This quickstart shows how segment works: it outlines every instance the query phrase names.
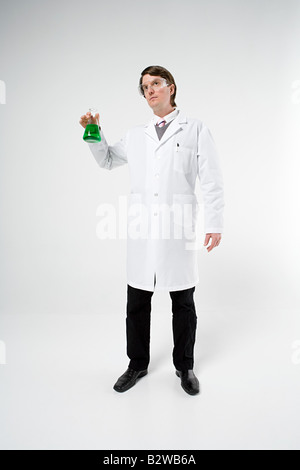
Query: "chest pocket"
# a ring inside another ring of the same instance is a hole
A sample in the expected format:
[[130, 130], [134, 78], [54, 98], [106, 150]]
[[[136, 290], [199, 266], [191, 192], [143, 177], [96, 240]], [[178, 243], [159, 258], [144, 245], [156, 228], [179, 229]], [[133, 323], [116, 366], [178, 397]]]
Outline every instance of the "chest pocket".
[[190, 172], [192, 169], [193, 150], [187, 147], [179, 146], [180, 147], [174, 146], [174, 150], [173, 155], [174, 153], [173, 167], [175, 171], [186, 174]]

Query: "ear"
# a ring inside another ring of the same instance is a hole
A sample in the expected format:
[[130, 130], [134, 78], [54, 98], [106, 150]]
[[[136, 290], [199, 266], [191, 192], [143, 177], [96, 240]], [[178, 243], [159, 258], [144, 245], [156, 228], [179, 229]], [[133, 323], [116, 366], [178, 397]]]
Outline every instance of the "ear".
[[171, 92], [170, 95], [173, 95], [175, 90], [175, 85], [173, 84], [171, 84], [170, 87]]

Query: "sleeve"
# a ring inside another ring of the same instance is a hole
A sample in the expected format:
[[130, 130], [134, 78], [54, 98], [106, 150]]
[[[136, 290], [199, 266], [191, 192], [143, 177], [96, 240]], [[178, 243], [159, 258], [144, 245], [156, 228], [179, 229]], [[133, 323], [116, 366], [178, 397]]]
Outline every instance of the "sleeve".
[[120, 166], [127, 163], [127, 150], [128, 132], [123, 136], [121, 140], [114, 145], [113, 146], [109, 146], [101, 129], [100, 131], [101, 138], [101, 142], [92, 143], [88, 143], [90, 149], [96, 161], [100, 167], [106, 169], [111, 170]]
[[224, 185], [219, 156], [214, 140], [210, 131], [204, 124], [198, 136], [198, 150], [197, 154], [198, 174], [202, 194], [204, 203], [204, 221], [205, 233], [224, 233], [223, 211], [225, 205], [224, 200]]

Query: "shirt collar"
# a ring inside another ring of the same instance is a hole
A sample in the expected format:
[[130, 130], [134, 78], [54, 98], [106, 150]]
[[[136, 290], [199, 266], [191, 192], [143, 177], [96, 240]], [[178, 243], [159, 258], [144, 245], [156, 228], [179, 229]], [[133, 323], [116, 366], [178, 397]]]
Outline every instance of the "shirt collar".
[[163, 117], [158, 116], [154, 114], [153, 119], [153, 121], [154, 125], [163, 120], [167, 121], [166, 122], [166, 124], [173, 120], [178, 114], [179, 112], [179, 110], [176, 106], [175, 109], [171, 112], [165, 116]]

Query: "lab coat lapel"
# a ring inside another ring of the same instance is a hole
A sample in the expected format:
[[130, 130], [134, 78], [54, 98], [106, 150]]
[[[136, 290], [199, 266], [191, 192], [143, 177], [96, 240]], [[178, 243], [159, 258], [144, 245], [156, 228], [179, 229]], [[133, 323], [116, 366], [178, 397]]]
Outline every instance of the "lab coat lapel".
[[182, 129], [183, 127], [182, 125], [186, 124], [187, 121], [186, 116], [182, 115], [180, 111], [179, 113], [173, 121], [168, 127], [160, 140], [159, 141], [153, 120], [153, 119], [147, 124], [145, 126], [145, 133], [152, 138], [155, 142], [155, 149], [157, 149], [162, 145], [171, 137]]

